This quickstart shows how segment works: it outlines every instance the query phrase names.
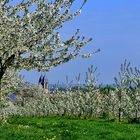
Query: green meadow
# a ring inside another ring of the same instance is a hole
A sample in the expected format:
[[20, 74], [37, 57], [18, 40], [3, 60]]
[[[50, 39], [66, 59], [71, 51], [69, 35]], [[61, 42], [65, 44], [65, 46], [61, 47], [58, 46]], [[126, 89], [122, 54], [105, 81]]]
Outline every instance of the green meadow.
[[0, 126], [0, 140], [140, 140], [140, 125], [138, 124], [128, 124], [127, 122], [123, 121], [121, 123], [108, 121], [104, 119], [96, 119], [90, 120], [86, 119], [72, 119], [61, 117], [13, 117], [15, 118], [11, 118], [8, 120], [8, 124]]

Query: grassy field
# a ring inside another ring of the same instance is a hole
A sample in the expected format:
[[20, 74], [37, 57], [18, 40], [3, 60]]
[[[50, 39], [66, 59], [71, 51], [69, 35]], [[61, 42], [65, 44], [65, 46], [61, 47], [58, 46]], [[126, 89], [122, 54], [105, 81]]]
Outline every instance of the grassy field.
[[45, 118], [29, 117], [23, 118], [19, 117], [21, 118], [12, 118], [9, 120], [9, 124], [3, 125], [0, 126], [0, 140], [51, 140], [102, 140], [140, 140], [140, 124], [132, 124], [113, 122], [109, 122], [105, 120], [101, 119], [93, 120], [86, 120], [70, 119], [58, 117], [49, 117]]

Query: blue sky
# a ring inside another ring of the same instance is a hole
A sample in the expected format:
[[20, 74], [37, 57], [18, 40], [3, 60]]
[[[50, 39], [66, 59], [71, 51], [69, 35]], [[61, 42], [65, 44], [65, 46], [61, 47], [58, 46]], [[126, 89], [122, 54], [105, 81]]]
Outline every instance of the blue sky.
[[[58, 79], [63, 83], [67, 74], [70, 80], [75, 80], [75, 76], [79, 73], [81, 73], [81, 82], [83, 82], [85, 78], [85, 73], [90, 65], [98, 68], [97, 73], [100, 73], [99, 79], [99, 83], [101, 82], [105, 84], [109, 84], [113, 83], [113, 78], [117, 75], [120, 68], [120, 64], [126, 59], [131, 62], [133, 66], [137, 66], [139, 69], [140, 63], [140, 0], [88, 0], [86, 5], [84, 7], [81, 14], [72, 21], [66, 23], [63, 29], [61, 29], [61, 33], [64, 39], [68, 38], [70, 36], [74, 33], [77, 28], [80, 28], [80, 34], [88, 37], [92, 37], [93, 41], [81, 51], [83, 52], [89, 52], [94, 51], [100, 47], [101, 51], [92, 57], [87, 59], [83, 59], [79, 58], [66, 63], [54, 68], [48, 72], [44, 72], [40, 73], [36, 71], [24, 71], [20, 72], [24, 75], [25, 80], [32, 83], [37, 83], [38, 79], [41, 74], [46, 74], [50, 83], [57, 83]], [[75, 2], [72, 11], [79, 7], [81, 2], [80, 0]]]

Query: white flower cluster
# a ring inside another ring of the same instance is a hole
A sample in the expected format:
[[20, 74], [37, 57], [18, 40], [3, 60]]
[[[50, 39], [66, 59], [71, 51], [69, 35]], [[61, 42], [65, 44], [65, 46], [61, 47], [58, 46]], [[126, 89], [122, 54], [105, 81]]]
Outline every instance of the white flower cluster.
[[22, 77], [19, 73], [14, 71], [15, 70], [8, 70], [4, 75], [2, 80], [1, 81], [1, 94], [7, 95], [7, 94], [11, 92], [16, 92], [14, 91], [20, 87], [23, 87], [25, 84], [25, 82]]
[[[21, 3], [14, 5], [10, 4], [11, 1], [7, 0], [2, 0], [0, 3], [0, 82], [3, 77], [4, 73], [6, 72], [9, 67], [18, 70], [25, 69], [27, 70], [34, 69], [46, 71], [50, 70], [51, 68], [68, 61], [77, 56], [80, 56], [80, 50], [89, 43], [92, 39], [86, 39], [78, 35], [79, 31], [78, 29], [75, 34], [67, 40], [62, 40], [58, 29], [60, 29], [66, 21], [68, 21], [72, 19], [81, 13], [81, 7], [74, 13], [70, 13], [71, 7], [74, 1], [64, 0], [59, 0], [48, 2], [45, 0], [34, 0], [22, 1]], [[83, 4], [86, 2], [84, 0]], [[90, 54], [87, 55], [90, 56]]]
[[9, 94], [14, 92], [18, 89], [21, 88], [25, 88], [26, 83], [24, 81], [20, 75], [16, 72], [13, 70], [8, 70], [4, 75], [2, 80], [1, 81], [1, 85], [0, 100], [0, 120], [5, 120], [8, 116], [8, 115], [12, 114], [9, 112], [14, 112], [16, 111], [16, 107], [14, 105], [8, 98]]

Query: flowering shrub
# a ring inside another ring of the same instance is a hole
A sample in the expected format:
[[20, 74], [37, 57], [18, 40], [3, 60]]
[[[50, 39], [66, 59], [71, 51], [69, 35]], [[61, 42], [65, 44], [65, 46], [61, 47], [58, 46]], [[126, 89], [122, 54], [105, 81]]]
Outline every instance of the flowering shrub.
[[1, 93], [5, 95], [6, 95], [11, 92], [16, 92], [14, 91], [21, 87], [24, 87], [25, 83], [25, 82], [22, 77], [19, 73], [14, 71], [15, 70], [8, 70], [4, 75], [2, 80], [1, 81]]
[[1, 121], [5, 122], [8, 116], [7, 111], [6, 113], [5, 109], [8, 105], [8, 102], [7, 102], [5, 97], [1, 96], [0, 99], [0, 121]]
[[8, 71], [5, 73], [3, 78], [1, 82], [0, 97], [0, 120], [1, 120], [5, 121], [9, 114], [10, 115], [15, 114], [16, 107], [14, 105], [12, 101], [8, 98], [8, 94], [16, 91], [18, 89], [16, 88], [23, 87], [21, 88], [25, 87], [25, 83], [21, 76], [16, 72], [13, 71], [15, 70], [12, 70]]

